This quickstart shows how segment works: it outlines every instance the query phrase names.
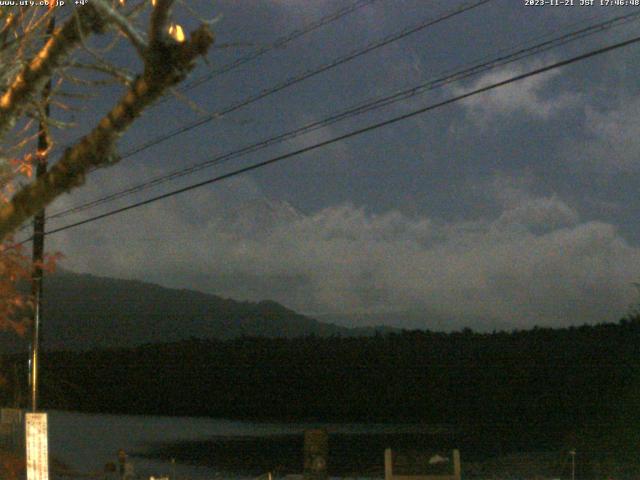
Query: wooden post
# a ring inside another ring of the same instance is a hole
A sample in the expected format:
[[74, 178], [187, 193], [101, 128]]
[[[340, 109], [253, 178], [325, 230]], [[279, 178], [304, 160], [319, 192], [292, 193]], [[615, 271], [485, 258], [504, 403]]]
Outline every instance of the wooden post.
[[304, 466], [303, 475], [305, 480], [327, 480], [328, 440], [328, 434], [326, 429], [313, 429], [304, 431]]
[[453, 452], [453, 459], [454, 477], [460, 480], [461, 476], [461, 470], [460, 453], [458, 449], [454, 449]]
[[393, 463], [392, 451], [390, 448], [386, 448], [388, 449], [385, 449], [385, 459], [384, 463], [385, 467], [385, 480], [392, 480], [393, 474], [393, 466], [392, 461]]

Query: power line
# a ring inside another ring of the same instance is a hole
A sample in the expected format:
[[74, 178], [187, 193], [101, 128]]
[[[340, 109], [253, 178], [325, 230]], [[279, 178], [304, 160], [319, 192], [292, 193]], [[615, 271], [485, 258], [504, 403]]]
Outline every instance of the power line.
[[215, 119], [237, 110], [291, 86], [318, 75], [361, 56], [432, 26], [488, 3], [493, 0], [480, 0], [473, 3], [462, 5], [435, 18], [431, 17], [414, 26], [406, 28], [397, 33], [389, 35], [378, 41], [370, 43], [363, 47], [353, 51], [326, 64], [286, 80], [274, 86], [245, 99], [230, 105], [220, 111], [210, 114], [203, 118], [139, 145], [121, 155], [120, 160], [125, 159], [137, 154], [151, 147], [210, 122]]
[[219, 68], [200, 78], [186, 84], [180, 91], [186, 91], [196, 87], [210, 80], [215, 77], [228, 72], [240, 66], [250, 62], [273, 50], [281, 48], [293, 41], [323, 26], [333, 22], [368, 5], [379, 0], [359, 0], [350, 5], [338, 10], [304, 26], [301, 29], [295, 30], [286, 35], [275, 40], [271, 44], [256, 51], [239, 58]]
[[361, 103], [334, 115], [267, 139], [252, 144], [242, 148], [159, 176], [142, 183], [86, 203], [58, 212], [47, 217], [49, 219], [59, 218], [95, 207], [201, 170], [237, 157], [263, 149], [274, 144], [297, 137], [351, 117], [365, 113], [412, 97], [489, 70], [551, 49], [636, 19], [640, 16], [640, 11], [616, 17], [526, 48], [521, 48], [485, 62], [448, 74], [411, 88], [404, 90], [379, 98]]
[[[474, 90], [384, 121], [329, 139], [264, 161], [178, 189], [117, 209], [48, 231], [44, 235], [50, 235], [121, 213], [204, 186], [211, 184], [291, 158], [344, 140], [406, 120], [422, 114], [460, 101], [485, 92], [492, 90], [556, 69], [621, 48], [640, 42], [640, 36], [595, 50], [522, 74]], [[26, 239], [18, 244], [23, 244], [31, 239]]]
[[277, 92], [350, 61], [374, 50], [390, 44], [432, 26], [488, 3], [493, 0], [480, 0], [475, 2], [462, 5], [435, 18], [430, 17], [414, 26], [406, 28], [397, 33], [391, 34], [376, 42], [372, 42], [361, 48], [351, 52], [318, 68], [307, 71], [300, 75], [288, 79], [273, 87], [262, 91], [255, 95], [229, 106], [223, 110], [206, 116], [205, 118], [153, 139], [121, 155], [121, 159], [125, 159], [153, 146], [211, 121], [216, 118], [232, 112]]
[[493, 0], [480, 0], [471, 4], [467, 4], [450, 11], [438, 17], [426, 19], [415, 26], [404, 29], [397, 33], [385, 37], [381, 40], [369, 44], [362, 48], [355, 50], [328, 63], [295, 76], [291, 77], [276, 85], [261, 91], [249, 97], [230, 105], [219, 111], [210, 114], [196, 121], [150, 140], [124, 153], [120, 159], [127, 158], [176, 136], [187, 132], [218, 118], [242, 108], [296, 84], [332, 69], [366, 54], [372, 51], [407, 37], [420, 31], [488, 3]]
[[[179, 89], [179, 91], [184, 92], [200, 85], [218, 76], [222, 75], [256, 59], [269, 52], [275, 49], [283, 48], [289, 43], [299, 38], [339, 19], [379, 0], [359, 0], [349, 5], [307, 24], [302, 27], [274, 40], [271, 44], [258, 50], [258, 51], [245, 55], [219, 68], [200, 78], [195, 80]], [[165, 103], [168, 97], [164, 97], [150, 108], [154, 108], [159, 105]], [[69, 147], [69, 144], [64, 147], [60, 147], [54, 148], [54, 152]], [[71, 143], [75, 143], [81, 139], [77, 138]]]

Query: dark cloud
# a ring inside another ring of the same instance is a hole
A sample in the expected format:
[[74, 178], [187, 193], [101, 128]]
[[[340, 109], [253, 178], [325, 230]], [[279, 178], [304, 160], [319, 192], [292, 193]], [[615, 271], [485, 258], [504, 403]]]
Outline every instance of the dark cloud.
[[[515, 84], [217, 185], [53, 236], [48, 244], [68, 256], [63, 265], [80, 271], [160, 282], [169, 286], [205, 290], [240, 299], [275, 299], [295, 309], [316, 314], [386, 314], [403, 311], [413, 326], [423, 326], [424, 313], [441, 321], [479, 319], [483, 322], [510, 326], [562, 325], [618, 319], [636, 297], [632, 285], [640, 270], [637, 194], [638, 121], [637, 54], [627, 49]], [[525, 9], [520, 2], [494, 2], [309, 80], [153, 148], [115, 168], [94, 174], [83, 189], [59, 201], [53, 211], [108, 193], [181, 166], [190, 165], [333, 114], [359, 102], [411, 86], [516, 48], [598, 21], [611, 13], [602, 9]], [[450, 2], [432, 2], [438, 10], [430, 10], [422, 0], [376, 3], [189, 92], [202, 109], [213, 111], [452, 7]], [[228, 164], [218, 166], [102, 208], [106, 209], [216, 175], [233, 168], [300, 148], [611, 42], [632, 31], [631, 25], [483, 75], [326, 128]], [[219, 42], [244, 40], [255, 49], [345, 4], [338, 1], [275, 0], [271, 2], [221, 2], [202, 11], [203, 16], [224, 15], [216, 25]], [[198, 117], [184, 104], [169, 101], [150, 114], [124, 139], [123, 150]], [[223, 65], [249, 50], [216, 50], [213, 66]]]

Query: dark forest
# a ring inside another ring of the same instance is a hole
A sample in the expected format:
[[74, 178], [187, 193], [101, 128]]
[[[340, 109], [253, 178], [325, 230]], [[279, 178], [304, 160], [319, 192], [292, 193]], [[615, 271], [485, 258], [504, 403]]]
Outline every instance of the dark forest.
[[[42, 364], [42, 401], [45, 408], [78, 410], [88, 412], [204, 416], [259, 420], [314, 421], [415, 422], [441, 426], [455, 437], [452, 442], [472, 445], [476, 451], [492, 451], [575, 448], [630, 458], [638, 445], [638, 393], [640, 385], [640, 317], [634, 315], [615, 324], [479, 334], [468, 330], [446, 334], [424, 331], [407, 331], [367, 337], [306, 337], [293, 339], [245, 337], [229, 340], [194, 339], [173, 343], [143, 345], [135, 348], [72, 352], [44, 352]], [[24, 361], [20, 356], [4, 357], [5, 365]], [[17, 397], [8, 389], [3, 390], [6, 402]]]

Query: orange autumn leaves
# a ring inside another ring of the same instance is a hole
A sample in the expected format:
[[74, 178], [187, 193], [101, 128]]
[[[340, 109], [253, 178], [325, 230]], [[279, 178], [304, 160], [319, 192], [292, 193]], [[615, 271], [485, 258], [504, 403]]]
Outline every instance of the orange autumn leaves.
[[[25, 252], [25, 248], [11, 239], [0, 245], [0, 330], [11, 330], [20, 335], [24, 335], [28, 324], [26, 317], [32, 305], [29, 297], [25, 294], [27, 283], [30, 277], [30, 262]], [[33, 156], [28, 156], [18, 159], [12, 159], [7, 161], [11, 167], [12, 172], [11, 178], [6, 179], [0, 197], [0, 203], [8, 202], [15, 189], [14, 185], [20, 176], [30, 178], [33, 174]]]
[[0, 329], [13, 331], [20, 335], [24, 335], [28, 322], [26, 316], [32, 305], [30, 298], [20, 291], [21, 283], [25, 286], [30, 277], [30, 265], [21, 246], [7, 243], [0, 246]]
[[[34, 265], [24, 245], [14, 242], [11, 238], [4, 243], [0, 245], [0, 330], [10, 330], [22, 336], [26, 333], [30, 320], [33, 304], [31, 297], [28, 293], [32, 269], [37, 266], [41, 267], [44, 272], [52, 272], [60, 255], [50, 255], [39, 265]], [[0, 195], [0, 203], [8, 202], [15, 189], [14, 185], [22, 178], [31, 178], [34, 173], [35, 167], [41, 156], [37, 154], [28, 154], [20, 158], [8, 160], [12, 173], [10, 174], [11, 178], [6, 181]]]
[[[29, 324], [33, 303], [30, 295], [26, 294], [31, 276], [32, 263], [30, 259], [25, 253], [23, 246], [10, 243], [0, 244], [0, 330], [10, 330], [20, 335], [24, 335]], [[53, 272], [60, 255], [49, 255], [39, 266], [46, 272]]]
[[21, 177], [29, 179], [33, 177], [37, 163], [41, 157], [39, 154], [27, 154], [20, 158], [13, 158], [5, 160], [6, 164], [10, 170], [11, 173], [5, 173], [5, 178], [0, 178], [0, 184], [3, 188], [0, 188], [0, 203], [9, 201], [16, 188], [16, 184], [15, 179]]

